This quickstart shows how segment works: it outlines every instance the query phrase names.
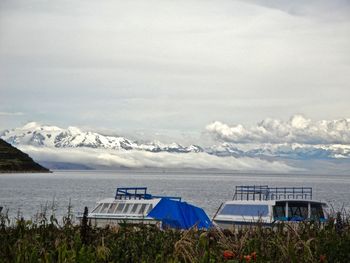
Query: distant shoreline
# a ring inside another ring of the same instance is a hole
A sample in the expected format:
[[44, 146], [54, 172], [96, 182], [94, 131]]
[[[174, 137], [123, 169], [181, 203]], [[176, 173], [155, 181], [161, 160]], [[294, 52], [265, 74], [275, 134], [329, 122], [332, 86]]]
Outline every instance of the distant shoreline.
[[37, 173], [53, 173], [54, 171], [49, 170], [47, 171], [0, 171], [0, 174], [15, 174], [26, 173], [30, 174]]

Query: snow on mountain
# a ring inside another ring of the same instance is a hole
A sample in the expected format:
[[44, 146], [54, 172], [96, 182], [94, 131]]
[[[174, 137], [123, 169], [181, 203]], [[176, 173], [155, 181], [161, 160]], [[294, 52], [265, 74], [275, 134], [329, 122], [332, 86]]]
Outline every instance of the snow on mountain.
[[118, 136], [107, 136], [95, 132], [83, 131], [76, 127], [69, 127], [65, 129], [55, 126], [47, 126], [34, 122], [30, 122], [22, 127], [4, 131], [0, 136], [4, 140], [14, 145], [56, 148], [82, 148], [105, 149], [122, 151], [135, 150], [156, 153], [164, 152], [173, 153], [200, 153], [202, 152], [221, 157], [233, 156], [232, 157], [272, 158], [276, 157], [281, 158], [306, 160], [309, 159], [350, 159], [350, 144], [314, 144], [292, 143], [288, 142], [282, 143], [241, 143], [225, 142], [205, 148], [196, 145], [184, 146], [177, 143], [166, 144], [156, 141], [143, 143]]
[[345, 159], [350, 158], [350, 145], [334, 144], [329, 145], [325, 144], [316, 144], [312, 145], [308, 144], [288, 143], [272, 144], [268, 143], [264, 144], [247, 144], [222, 143], [222, 144], [213, 146], [209, 149], [206, 149], [208, 153], [220, 156], [229, 156], [264, 157], [277, 157], [293, 159]]
[[317, 173], [328, 171], [335, 173], [347, 173], [350, 163], [350, 144], [311, 144], [286, 142], [282, 143], [278, 142], [266, 143], [256, 142], [247, 142], [241, 143], [225, 141], [217, 141], [217, 144], [204, 148], [197, 145], [184, 146], [177, 143], [166, 144], [158, 141], [147, 142], [131, 140], [121, 136], [108, 136], [95, 132], [85, 131], [76, 127], [61, 128], [56, 126], [49, 126], [31, 122], [22, 127], [4, 131], [0, 134], [0, 138], [14, 145], [32, 156], [35, 160], [44, 164], [53, 169], [93, 169], [156, 168], [185, 169], [189, 168], [198, 169], [218, 169], [244, 171], [302, 172], [309, 171]]
[[4, 131], [0, 136], [4, 140], [14, 145], [28, 145], [38, 147], [72, 148], [86, 147], [91, 148], [122, 150], [137, 150], [153, 152], [171, 152], [178, 153], [203, 152], [202, 148], [195, 145], [191, 145], [188, 147], [175, 143], [169, 144], [163, 144], [159, 142], [141, 143], [136, 142], [123, 137], [109, 136], [102, 135], [94, 132], [85, 132], [76, 127], [68, 127], [66, 130], [55, 126], [47, 126], [34, 122], [30, 122], [22, 127]]

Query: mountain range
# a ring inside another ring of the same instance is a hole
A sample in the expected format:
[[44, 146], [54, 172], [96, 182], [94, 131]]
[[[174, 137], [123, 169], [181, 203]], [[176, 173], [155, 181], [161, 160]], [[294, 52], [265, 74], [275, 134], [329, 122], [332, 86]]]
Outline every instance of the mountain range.
[[[109, 159], [113, 159], [113, 165], [115, 162], [122, 163], [119, 167], [142, 166], [142, 158], [149, 160], [144, 166], [151, 167], [165, 167], [169, 164], [173, 167], [193, 167], [197, 157], [201, 159], [204, 164], [207, 160], [206, 168], [219, 168], [221, 163], [225, 165], [233, 160], [238, 164], [244, 163], [241, 167], [253, 167], [252, 160], [280, 161], [284, 163], [295, 165], [305, 161], [318, 161], [323, 160], [349, 163], [350, 153], [350, 144], [317, 144], [287, 143], [234, 143], [219, 141], [214, 145], [204, 147], [194, 144], [185, 146], [175, 142], [168, 144], [157, 141], [141, 142], [121, 136], [104, 135], [96, 132], [82, 130], [76, 127], [61, 128], [56, 126], [41, 125], [35, 122], [31, 122], [21, 127], [0, 132], [0, 138], [21, 149], [25, 149], [38, 158], [38, 161], [50, 168], [81, 169], [89, 168], [77, 158], [68, 164], [66, 160], [62, 166], [55, 158], [43, 153], [50, 151], [53, 157], [54, 150], [62, 155], [66, 155], [69, 150], [77, 152], [90, 154], [89, 160], [95, 161], [92, 156], [99, 156], [100, 160], [104, 158], [103, 167], [108, 167], [110, 164]], [[109, 153], [108, 158], [102, 153]], [[124, 158], [123, 162], [115, 159]], [[182, 163], [187, 157], [187, 164]], [[167, 162], [160, 164], [166, 158]], [[249, 160], [248, 165], [243, 162]], [[235, 167], [233, 163], [230, 167]]]
[[175, 152], [180, 153], [199, 152], [203, 152], [203, 149], [197, 145], [183, 146], [177, 143], [168, 144], [164, 144], [160, 142], [141, 143], [119, 136], [108, 136], [93, 132], [86, 132], [76, 127], [68, 127], [67, 129], [63, 129], [56, 126], [49, 126], [41, 125], [35, 122], [31, 122], [22, 127], [4, 131], [0, 134], [0, 138], [14, 145], [29, 145], [37, 147], [73, 148], [79, 148], [83, 147], [104, 149], [123, 150], [136, 150], [154, 152]]

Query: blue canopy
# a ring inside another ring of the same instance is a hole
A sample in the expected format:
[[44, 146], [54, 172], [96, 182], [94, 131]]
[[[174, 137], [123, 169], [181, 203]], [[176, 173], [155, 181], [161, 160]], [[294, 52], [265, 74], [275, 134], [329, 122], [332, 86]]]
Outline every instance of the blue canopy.
[[148, 216], [162, 221], [162, 224], [169, 227], [181, 229], [188, 229], [196, 225], [201, 229], [208, 229], [211, 225], [210, 220], [206, 214], [203, 209], [189, 204], [185, 202], [177, 201], [165, 198], [162, 198], [158, 204], [152, 209]]

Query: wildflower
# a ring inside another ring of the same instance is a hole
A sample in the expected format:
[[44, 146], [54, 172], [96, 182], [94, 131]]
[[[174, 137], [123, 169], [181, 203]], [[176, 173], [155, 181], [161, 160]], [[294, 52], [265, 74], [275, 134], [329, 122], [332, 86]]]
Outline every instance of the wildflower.
[[326, 262], [326, 255], [320, 255], [320, 261], [321, 263]]
[[251, 253], [251, 258], [252, 256], [253, 261], [256, 261], [257, 257], [257, 253], [255, 251]]
[[233, 252], [229, 250], [225, 250], [223, 254], [224, 258], [227, 259], [233, 259], [235, 256], [234, 252]]
[[249, 263], [250, 262], [252, 258], [251, 255], [245, 255], [244, 258], [247, 263]]

